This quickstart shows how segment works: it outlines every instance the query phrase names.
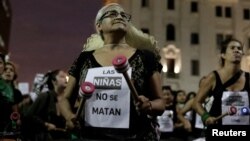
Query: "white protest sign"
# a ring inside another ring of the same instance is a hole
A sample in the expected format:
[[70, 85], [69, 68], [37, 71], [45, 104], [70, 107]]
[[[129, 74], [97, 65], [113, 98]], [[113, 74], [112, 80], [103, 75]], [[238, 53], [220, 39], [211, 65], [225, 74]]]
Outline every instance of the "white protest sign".
[[202, 129], [204, 129], [204, 125], [200, 115], [196, 113], [195, 126], [195, 128]]
[[26, 95], [29, 94], [29, 83], [27, 82], [21, 82], [19, 83], [18, 84], [18, 89], [21, 91], [22, 95]]
[[[109, 67], [105, 67], [95, 68], [89, 69], [85, 80], [94, 84], [95, 86], [95, 91], [90, 99], [87, 100], [85, 104], [85, 122], [86, 126], [98, 127], [113, 128], [125, 128], [123, 129], [129, 128], [130, 110], [130, 91], [125, 79], [121, 73], [117, 73], [113, 66]], [[129, 69], [128, 73], [131, 78], [131, 69]]]
[[173, 115], [173, 111], [171, 110], [165, 110], [163, 114], [161, 116], [157, 116], [157, 119], [160, 126], [159, 128], [160, 132], [172, 132], [174, 128]]
[[237, 108], [237, 113], [233, 115], [226, 116], [223, 118], [222, 119], [222, 124], [225, 125], [249, 125], [249, 116], [247, 115], [241, 115], [241, 108], [245, 107], [249, 107], [249, 103], [248, 98], [249, 100], [248, 93], [247, 91], [232, 92], [234, 91], [224, 91], [222, 97], [222, 113], [227, 113], [231, 106], [233, 106]]
[[[196, 112], [195, 121], [195, 128], [202, 129], [204, 129], [204, 125], [200, 115], [197, 113]], [[210, 107], [206, 107], [207, 103], [206, 104], [204, 103], [201, 105], [206, 108], [207, 112], [208, 111], [212, 108], [209, 106]], [[208, 102], [212, 99], [208, 99], [207, 97], [206, 101]]]

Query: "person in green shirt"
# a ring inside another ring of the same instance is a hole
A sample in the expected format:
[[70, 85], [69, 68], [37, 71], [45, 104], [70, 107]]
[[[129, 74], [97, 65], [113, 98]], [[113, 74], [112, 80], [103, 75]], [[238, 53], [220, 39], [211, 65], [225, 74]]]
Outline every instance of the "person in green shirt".
[[8, 132], [12, 131], [11, 126], [11, 121], [10, 116], [12, 112], [17, 112], [17, 107], [15, 103], [14, 102], [14, 96], [12, 87], [7, 83], [6, 82], [1, 76], [4, 70], [5, 64], [6, 63], [4, 57], [5, 59], [5, 55], [1, 54], [0, 55], [0, 116], [0, 132]]

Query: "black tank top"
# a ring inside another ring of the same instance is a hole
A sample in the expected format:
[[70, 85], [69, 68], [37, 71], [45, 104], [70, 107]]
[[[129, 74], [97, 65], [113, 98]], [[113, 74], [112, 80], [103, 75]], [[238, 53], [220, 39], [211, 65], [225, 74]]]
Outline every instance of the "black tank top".
[[[216, 85], [213, 91], [211, 91], [210, 95], [214, 97], [214, 100], [211, 108], [209, 112], [210, 115], [214, 117], [216, 117], [222, 114], [222, 108], [221, 110], [222, 103], [221, 99], [223, 94], [223, 92], [228, 91], [224, 85], [223, 85], [219, 75], [217, 71], [214, 71], [214, 72], [216, 79]], [[221, 119], [219, 120], [218, 120], [217, 124], [207, 126], [206, 135], [206, 140], [209, 141], [213, 139], [212, 133], [214, 130], [223, 131], [231, 131], [229, 130], [236, 131], [246, 131], [248, 137], [250, 134], [250, 125], [222, 125], [222, 119]], [[245, 72], [245, 84], [243, 89], [239, 91], [247, 91], [248, 95], [248, 100], [249, 102], [250, 94], [249, 96], [250, 92], [249, 73]], [[244, 136], [243, 139], [244, 141], [247, 140]], [[229, 135], [228, 137], [233, 137]]]
[[[214, 100], [210, 111], [209, 112], [210, 115], [213, 116], [217, 117], [218, 116], [222, 114], [221, 110], [222, 109], [217, 107], [221, 107], [221, 101], [222, 95], [224, 91], [228, 91], [227, 90], [222, 83], [219, 75], [217, 71], [214, 71], [214, 72], [216, 79], [216, 85], [214, 89], [210, 94], [214, 97]], [[244, 87], [241, 91], [247, 91], [248, 93], [248, 99], [250, 96], [250, 90], [249, 77], [249, 73], [245, 72], [245, 79], [246, 81]], [[221, 123], [221, 120], [219, 120], [219, 123]]]

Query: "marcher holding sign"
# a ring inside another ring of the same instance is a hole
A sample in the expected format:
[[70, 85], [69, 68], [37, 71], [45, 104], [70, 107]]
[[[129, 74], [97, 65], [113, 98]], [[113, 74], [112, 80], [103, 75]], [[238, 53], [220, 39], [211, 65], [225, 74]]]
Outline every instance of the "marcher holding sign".
[[[160, 74], [162, 67], [159, 61], [159, 56], [156, 50], [156, 42], [153, 37], [143, 33], [135, 28], [130, 22], [131, 16], [125, 12], [121, 6], [115, 3], [112, 3], [105, 6], [98, 11], [95, 23], [96, 29], [99, 35], [91, 36], [84, 46], [84, 50], [74, 62], [69, 71], [69, 82], [65, 92], [65, 97], [70, 98], [77, 97], [80, 83], [87, 81], [95, 84], [95, 90], [91, 98], [86, 101], [84, 108], [83, 116], [84, 122], [81, 123], [82, 127], [82, 135], [84, 139], [105, 140], [130, 140], [130, 139], [143, 141], [144, 140], [158, 140], [159, 136], [156, 130], [157, 126], [156, 121], [156, 116], [163, 113], [165, 107], [165, 101], [162, 97]], [[130, 90], [124, 76], [116, 71], [112, 63], [113, 58], [121, 54], [126, 57], [130, 66], [128, 70], [128, 74], [138, 93], [138, 103], [134, 104]], [[76, 116], [71, 111], [68, 99], [62, 99], [61, 102], [62, 109], [64, 110], [64, 116], [68, 122], [68, 128], [73, 128], [74, 124], [70, 120]], [[149, 114], [151, 118], [147, 118]], [[136, 111], [138, 110], [140, 114]]]
[[[201, 119], [207, 127], [206, 140], [209, 141], [216, 138], [214, 137], [220, 137], [217, 139], [223, 139], [223, 137], [235, 137], [235, 139], [241, 139], [238, 137], [244, 137], [243, 140], [250, 140], [246, 137], [250, 135], [250, 119], [249, 114], [241, 114], [241, 109], [245, 107], [249, 108], [250, 84], [249, 73], [242, 71], [240, 66], [243, 53], [243, 44], [239, 40], [233, 39], [229, 39], [222, 43], [221, 52], [221, 61], [222, 65], [220, 69], [211, 72], [201, 84], [200, 88], [196, 97], [195, 96], [193, 107], [200, 116], [201, 114]], [[211, 108], [208, 113], [201, 104], [205, 101], [205, 98], [209, 96], [210, 93], [214, 98]]]

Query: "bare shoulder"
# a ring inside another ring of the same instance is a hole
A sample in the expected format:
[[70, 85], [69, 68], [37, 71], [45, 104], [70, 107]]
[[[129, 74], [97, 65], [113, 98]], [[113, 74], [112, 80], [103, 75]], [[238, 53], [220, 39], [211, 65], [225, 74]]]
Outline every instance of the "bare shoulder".
[[216, 81], [215, 73], [214, 72], [210, 72], [208, 75], [204, 76], [205, 77], [201, 80], [200, 85], [202, 87], [207, 87], [214, 88]]
[[211, 81], [215, 81], [216, 79], [214, 71], [212, 72], [211, 72], [207, 75], [205, 80], [207, 80], [211, 82]]

